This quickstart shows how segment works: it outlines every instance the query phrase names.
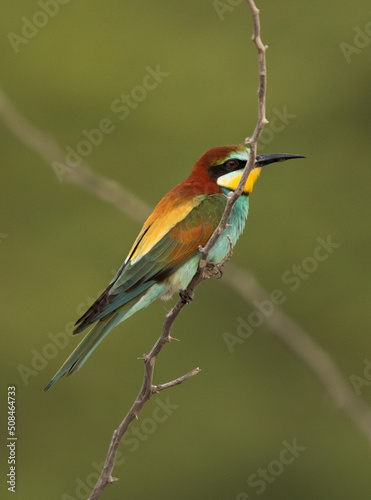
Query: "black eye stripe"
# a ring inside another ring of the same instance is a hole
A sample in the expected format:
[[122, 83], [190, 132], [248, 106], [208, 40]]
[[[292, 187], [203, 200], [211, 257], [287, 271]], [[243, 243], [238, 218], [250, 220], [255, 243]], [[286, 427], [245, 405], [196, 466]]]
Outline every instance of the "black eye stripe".
[[[230, 158], [230, 159], [221, 164], [209, 167], [209, 174], [211, 178], [216, 179], [228, 173], [235, 171], [240, 170], [244, 168], [246, 164], [246, 160], [242, 160], [234, 158]], [[237, 163], [236, 164], [232, 169], [232, 167], [228, 165], [228, 162], [232, 160]]]

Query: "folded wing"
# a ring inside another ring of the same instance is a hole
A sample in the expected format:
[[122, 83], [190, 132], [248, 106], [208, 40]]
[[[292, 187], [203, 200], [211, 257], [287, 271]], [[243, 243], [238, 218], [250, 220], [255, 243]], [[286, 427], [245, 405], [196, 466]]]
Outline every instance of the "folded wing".
[[77, 321], [74, 333], [78, 333], [97, 321], [102, 319], [115, 310], [137, 297], [156, 283], [163, 281], [178, 269], [189, 259], [197, 254], [200, 245], [205, 245], [221, 219], [226, 203], [226, 198], [222, 193], [212, 195], [200, 195], [185, 203], [178, 206], [176, 210], [164, 210], [160, 203], [144, 225], [125, 262], [107, 288], [83, 316]]

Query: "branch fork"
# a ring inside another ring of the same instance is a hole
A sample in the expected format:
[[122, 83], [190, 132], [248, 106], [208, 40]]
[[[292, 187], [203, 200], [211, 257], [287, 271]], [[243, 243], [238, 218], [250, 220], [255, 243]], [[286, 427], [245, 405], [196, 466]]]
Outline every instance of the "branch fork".
[[[343, 411], [371, 443], [371, 411], [368, 405], [356, 395], [333, 358], [309, 334], [278, 306], [271, 316], [265, 319], [265, 326], [275, 335], [305, 364], [324, 388], [326, 393], [339, 409]], [[85, 162], [72, 169], [68, 168], [63, 172], [63, 178], [56, 172], [59, 180], [74, 183], [86, 191], [117, 208], [139, 223], [149, 215], [151, 207], [120, 185], [95, 173]], [[57, 142], [46, 133], [35, 127], [15, 106], [0, 87], [0, 118], [22, 145], [39, 155], [44, 162], [54, 169], [54, 163], [66, 164], [66, 155]], [[243, 269], [231, 265], [224, 282], [245, 301], [253, 307], [256, 298], [269, 299], [270, 295], [255, 279], [252, 274]], [[259, 74], [261, 78], [266, 78], [266, 68], [263, 68], [261, 62], [268, 47], [260, 42], [259, 10], [252, 1], [246, 0], [253, 13], [254, 27], [253, 41], [259, 48]], [[107, 455], [106, 465], [95, 488], [99, 493], [92, 493], [91, 499], [99, 497], [105, 486], [104, 481], [108, 484], [116, 480], [110, 473], [113, 468], [113, 463]], [[263, 127], [268, 121], [265, 116], [265, 109], [262, 105], [263, 112], [258, 120]], [[138, 416], [139, 410], [135, 413], [129, 413], [127, 417], [129, 422]], [[245, 144], [251, 144], [256, 136], [245, 138]], [[111, 442], [109, 456], [116, 453]], [[173, 318], [171, 313], [165, 320], [167, 324]], [[116, 441], [118, 435], [116, 430], [111, 441]], [[261, 86], [259, 86], [259, 114], [260, 110]], [[255, 33], [259, 26], [259, 38]], [[139, 401], [134, 401], [136, 405], [143, 404]]]
[[[278, 306], [271, 317], [265, 319], [265, 326], [275, 335], [306, 365], [321, 384], [336, 407], [343, 411], [371, 444], [371, 411], [368, 405], [356, 395], [334, 360], [309, 334]], [[151, 207], [120, 185], [95, 173], [85, 162], [72, 169], [67, 167], [62, 176], [56, 172], [59, 180], [77, 184], [81, 188], [122, 211], [139, 224], [151, 213]], [[54, 139], [34, 126], [15, 106], [0, 87], [0, 118], [22, 145], [39, 155], [44, 162], [54, 169], [54, 163], [66, 164], [66, 154]], [[242, 299], [254, 307], [254, 299], [269, 299], [270, 295], [255, 279], [250, 273], [243, 269], [230, 266], [229, 272], [224, 281], [232, 290], [240, 295]], [[90, 498], [97, 500], [106, 485], [117, 480], [110, 475], [113, 468], [112, 454], [115, 455], [116, 439], [121, 439], [115, 430], [102, 474]], [[269, 47], [261, 42], [259, 25], [259, 38], [256, 34], [259, 10], [252, 1], [246, 0], [253, 13], [254, 28], [253, 42], [259, 47], [259, 76], [266, 79], [266, 68], [262, 66], [263, 56]], [[133, 413], [129, 413], [121, 424], [128, 426], [133, 419], [138, 417], [140, 409]], [[263, 126], [268, 123], [265, 114], [265, 109], [262, 105], [262, 116], [259, 115], [259, 123]], [[256, 135], [245, 138], [245, 144], [252, 144]], [[259, 113], [262, 93], [259, 85]], [[167, 324], [173, 318], [171, 313], [165, 320]], [[134, 404], [138, 406], [145, 404], [137, 400]], [[251, 156], [254, 150], [252, 145]], [[161, 386], [153, 386], [157, 389]]]
[[161, 335], [144, 361], [145, 369], [143, 384], [137, 399], [113, 436], [102, 473], [88, 500], [97, 500], [109, 482], [114, 465], [114, 460], [120, 442], [132, 420], [132, 411], [139, 412], [152, 395], [181, 383], [199, 373], [200, 369], [196, 368], [179, 378], [167, 383], [155, 386], [152, 384], [155, 361], [163, 346], [171, 340], [171, 330], [175, 320], [183, 308], [193, 300], [195, 288], [203, 281], [216, 274], [221, 274], [221, 268], [231, 257], [233, 250], [232, 242], [229, 237], [230, 247], [228, 255], [219, 263], [210, 267], [208, 256], [219, 237], [227, 227], [230, 216], [234, 205], [242, 193], [248, 177], [255, 165], [257, 142], [267, 121], [265, 115], [266, 73], [265, 53], [266, 48], [261, 41], [260, 34], [260, 27], [259, 12], [253, 0], [246, 0], [253, 14], [254, 40], [257, 47], [259, 59], [258, 120], [253, 135], [249, 141], [250, 154], [237, 188], [227, 196], [227, 204], [220, 222], [212, 235], [204, 247], [200, 249], [201, 256], [197, 271], [187, 288], [181, 295], [176, 305], [166, 314]]

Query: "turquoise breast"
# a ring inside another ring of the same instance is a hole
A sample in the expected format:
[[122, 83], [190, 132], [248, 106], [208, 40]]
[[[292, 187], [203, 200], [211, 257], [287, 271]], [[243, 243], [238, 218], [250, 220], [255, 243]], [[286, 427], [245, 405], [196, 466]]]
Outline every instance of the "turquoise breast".
[[[249, 196], [245, 195], [241, 195], [238, 199], [234, 206], [229, 220], [229, 224], [219, 238], [209, 254], [209, 260], [215, 263], [220, 262], [228, 254], [230, 247], [228, 235], [231, 239], [234, 246], [243, 231], [245, 226], [249, 208]], [[227, 195], [228, 190], [225, 190]]]

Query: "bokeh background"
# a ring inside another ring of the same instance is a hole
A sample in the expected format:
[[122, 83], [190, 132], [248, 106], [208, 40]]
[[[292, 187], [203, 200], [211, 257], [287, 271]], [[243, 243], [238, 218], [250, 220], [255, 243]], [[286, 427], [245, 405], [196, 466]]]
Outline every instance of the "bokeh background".
[[[257, 116], [257, 54], [251, 39], [251, 15], [243, 1], [152, 1], [142, 2], [81, 0], [62, 3], [46, 2], [54, 15], [40, 16], [42, 1], [1, 2], [1, 87], [26, 118], [62, 146], [77, 149], [85, 130], [96, 129], [103, 118], [111, 119], [113, 128], [85, 159], [95, 172], [116, 181], [152, 206], [171, 188], [186, 177], [196, 159], [211, 146], [239, 143], [253, 131]], [[307, 159], [266, 168], [254, 190], [247, 229], [234, 252], [233, 263], [252, 272], [267, 290], [281, 289], [287, 298], [282, 307], [334, 358], [356, 394], [355, 380], [359, 380], [358, 396], [371, 405], [371, 372], [365, 372], [365, 359], [371, 359], [370, 324], [370, 132], [371, 20], [370, 3], [364, 0], [349, 5], [335, 1], [289, 2], [260, 2], [263, 41], [269, 45], [267, 115], [276, 128], [267, 127], [258, 151], [305, 154]], [[1, 373], [4, 415], [7, 385], [17, 386], [17, 497], [26, 500], [43, 498], [86, 499], [105, 455], [111, 435], [138, 393], [144, 368], [137, 357], [148, 351], [159, 335], [166, 310], [160, 302], [116, 328], [75, 376], [62, 380], [46, 394], [41, 391], [79, 340], [63, 334], [109, 281], [125, 257], [140, 227], [139, 223], [75, 185], [59, 180], [52, 168], [1, 124], [0, 232], [2, 328]], [[102, 498], [202, 499], [367, 499], [370, 494], [370, 446], [365, 437], [343, 413], [335, 409], [323, 387], [304, 364], [263, 325], [230, 354], [222, 334], [236, 334], [238, 317], [246, 321], [252, 309], [221, 280], [210, 280], [198, 288], [195, 302], [180, 315], [172, 333], [182, 341], [165, 347], [157, 363], [154, 382], [163, 383], [200, 365], [202, 372], [193, 379], [150, 400], [121, 449], [122, 457], [113, 474], [121, 480], [105, 490]], [[281, 276], [315, 252], [318, 237], [341, 245], [292, 291]], [[123, 94], [130, 94], [157, 65], [167, 75], [122, 119], [110, 106]], [[279, 465], [283, 449], [296, 441], [301, 450], [290, 464]], [[5, 493], [6, 453], [3, 439], [2, 488]], [[40, 26], [36, 35], [26, 23], [35, 17]], [[22, 37], [22, 28], [29, 38], [9, 40], [9, 32]]]

